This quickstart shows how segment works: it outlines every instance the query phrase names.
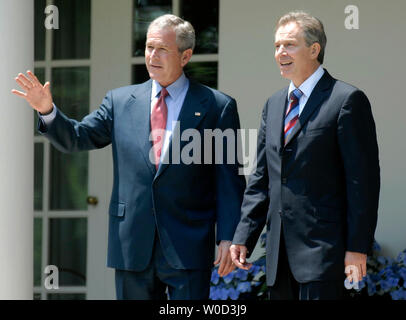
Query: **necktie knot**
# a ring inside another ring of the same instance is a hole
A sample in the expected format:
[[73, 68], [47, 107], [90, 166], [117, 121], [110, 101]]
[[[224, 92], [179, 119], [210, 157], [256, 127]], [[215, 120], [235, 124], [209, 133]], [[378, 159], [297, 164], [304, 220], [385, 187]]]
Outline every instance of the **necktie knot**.
[[169, 95], [169, 94], [166, 88], [162, 87], [160, 94], [160, 98], [161, 96], [163, 99], [167, 98], [165, 97]]
[[302, 91], [298, 89], [294, 89], [290, 94], [290, 100], [299, 100], [303, 94], [303, 92]]

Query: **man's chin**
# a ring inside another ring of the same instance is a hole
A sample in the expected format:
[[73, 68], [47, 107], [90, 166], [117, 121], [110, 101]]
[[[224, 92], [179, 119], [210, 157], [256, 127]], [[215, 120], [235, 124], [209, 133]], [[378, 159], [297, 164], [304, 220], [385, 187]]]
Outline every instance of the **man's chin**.
[[285, 72], [287, 71], [280, 70], [280, 75], [284, 78], [290, 80], [291, 80], [291, 73], [289, 72]]

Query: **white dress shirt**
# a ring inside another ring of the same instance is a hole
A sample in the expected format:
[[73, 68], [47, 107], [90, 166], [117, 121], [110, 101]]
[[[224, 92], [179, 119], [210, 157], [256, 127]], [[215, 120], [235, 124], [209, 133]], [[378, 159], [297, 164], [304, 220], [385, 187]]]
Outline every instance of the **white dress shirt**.
[[[300, 115], [304, 108], [314, 88], [325, 72], [321, 65], [320, 65], [315, 72], [302, 83], [298, 88], [303, 94], [299, 100], [299, 115]], [[296, 88], [292, 81], [291, 81], [289, 86], [288, 93], [288, 100], [289, 102], [289, 97], [291, 92], [296, 89]]]

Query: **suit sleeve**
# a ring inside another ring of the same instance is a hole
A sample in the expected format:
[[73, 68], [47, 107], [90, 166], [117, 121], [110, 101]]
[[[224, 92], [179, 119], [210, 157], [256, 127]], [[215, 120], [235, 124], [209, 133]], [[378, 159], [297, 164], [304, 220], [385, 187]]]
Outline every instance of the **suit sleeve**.
[[355, 252], [366, 253], [371, 252], [377, 220], [380, 184], [380, 170], [378, 152], [378, 148], [375, 125], [370, 104], [364, 93], [358, 90], [351, 94], [341, 108], [338, 120], [338, 141], [344, 168], [346, 184], [347, 200], [347, 250]]
[[251, 176], [244, 194], [243, 202], [241, 211], [242, 216], [235, 233], [233, 240], [233, 244], [241, 244], [246, 246], [248, 250], [247, 258], [250, 256], [255, 246], [259, 236], [262, 231], [265, 224], [267, 214], [269, 205], [269, 182], [267, 166], [266, 151], [265, 145], [266, 139], [266, 131], [267, 105], [265, 105], [262, 115], [261, 123], [258, 135], [257, 148], [257, 165], [255, 170]]
[[222, 240], [226, 240], [231, 241], [233, 237], [236, 227], [240, 219], [242, 198], [246, 183], [244, 175], [238, 174], [240, 169], [238, 152], [241, 152], [241, 144], [237, 142], [239, 132], [236, 130], [240, 129], [240, 123], [235, 99], [230, 99], [224, 108], [216, 127], [224, 133], [230, 132], [233, 139], [223, 139], [222, 148], [219, 150], [215, 149], [215, 158], [218, 158], [220, 154], [222, 155], [220, 163], [215, 165], [216, 167], [215, 173], [216, 197], [217, 229], [217, 244]]
[[59, 151], [67, 153], [101, 148], [111, 143], [111, 135], [113, 123], [112, 95], [110, 90], [107, 94], [99, 108], [83, 118], [80, 122], [74, 119], [70, 119], [58, 109], [55, 117], [49, 125], [39, 119], [38, 126], [38, 131], [43, 135], [48, 138], [51, 142]]

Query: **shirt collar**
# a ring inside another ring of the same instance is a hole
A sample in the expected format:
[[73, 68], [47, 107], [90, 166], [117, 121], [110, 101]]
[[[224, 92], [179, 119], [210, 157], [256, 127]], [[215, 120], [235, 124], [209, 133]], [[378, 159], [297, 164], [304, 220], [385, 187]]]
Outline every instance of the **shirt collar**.
[[[176, 100], [187, 85], [189, 81], [183, 72], [182, 75], [174, 82], [170, 85], [166, 87], [170, 97], [174, 100]], [[153, 80], [152, 85], [151, 100], [152, 100], [157, 97], [160, 92], [162, 88], [162, 87], [157, 81]]]
[[[314, 73], [309, 77], [300, 85], [298, 89], [301, 91], [306, 98], [309, 98], [314, 88], [325, 72], [321, 65], [320, 65]], [[296, 89], [296, 88], [292, 81], [291, 80], [289, 87], [288, 92], [288, 96], [289, 98], [291, 92]]]

